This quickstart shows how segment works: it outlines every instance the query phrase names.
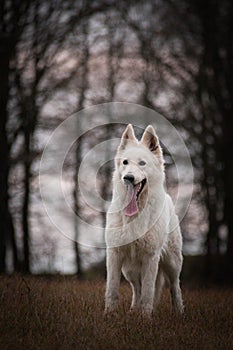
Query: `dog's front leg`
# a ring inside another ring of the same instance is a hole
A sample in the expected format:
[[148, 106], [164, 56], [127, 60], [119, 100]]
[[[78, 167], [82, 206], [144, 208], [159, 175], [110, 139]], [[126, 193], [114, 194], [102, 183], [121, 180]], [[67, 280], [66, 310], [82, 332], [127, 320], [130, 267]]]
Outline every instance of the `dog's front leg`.
[[121, 274], [121, 269], [122, 265], [119, 254], [118, 248], [111, 248], [107, 249], [107, 282], [105, 298], [105, 313], [111, 312], [115, 310], [117, 306], [118, 302], [119, 293], [119, 289]]
[[153, 306], [155, 289], [155, 284], [158, 270], [158, 266], [159, 258], [155, 256], [151, 257], [151, 256], [144, 259], [142, 267], [142, 279], [141, 300], [141, 304], [142, 312], [150, 316], [153, 310]]

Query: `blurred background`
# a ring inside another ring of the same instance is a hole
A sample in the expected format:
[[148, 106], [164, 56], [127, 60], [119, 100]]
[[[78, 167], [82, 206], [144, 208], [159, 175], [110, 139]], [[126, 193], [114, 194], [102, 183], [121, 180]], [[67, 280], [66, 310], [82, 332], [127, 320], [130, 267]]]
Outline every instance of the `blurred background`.
[[[184, 262], [183, 279], [186, 284], [233, 283], [233, 58], [233, 4], [231, 0], [196, 0], [113, 1], [109, 0], [2, 0], [0, 7], [0, 273], [51, 274], [75, 274], [79, 277], [104, 276], [105, 250], [85, 247], [61, 235], [46, 214], [40, 195], [39, 180], [39, 168], [42, 152], [51, 134], [58, 125], [73, 113], [97, 104], [116, 101], [135, 103], [155, 110], [168, 118], [182, 136], [190, 153], [194, 169], [194, 191], [189, 209], [181, 224], [184, 241]], [[119, 125], [96, 128], [82, 136], [72, 147], [64, 163], [64, 170], [68, 185], [72, 190], [72, 207], [82, 217], [92, 221], [92, 214], [81, 199], [77, 183], [78, 170], [83, 155], [95, 145], [109, 138], [110, 133], [119, 137], [125, 126]], [[108, 163], [100, 169], [98, 176], [101, 196], [109, 200], [111, 196], [111, 178], [112, 164]], [[168, 188], [171, 193], [176, 191], [177, 183], [173, 180], [174, 166], [165, 149]], [[74, 238], [78, 238], [82, 229], [74, 222]], [[96, 218], [104, 228], [105, 218], [104, 211]], [[60, 208], [62, 216], [62, 203], [58, 203]]]

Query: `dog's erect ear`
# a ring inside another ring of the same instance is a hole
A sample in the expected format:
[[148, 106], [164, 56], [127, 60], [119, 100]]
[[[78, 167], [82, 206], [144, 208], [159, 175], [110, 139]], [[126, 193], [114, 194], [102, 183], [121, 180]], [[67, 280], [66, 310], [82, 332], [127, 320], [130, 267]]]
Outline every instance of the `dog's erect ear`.
[[143, 134], [141, 139], [141, 143], [148, 147], [149, 148], [151, 152], [156, 152], [157, 148], [158, 150], [159, 144], [158, 138], [157, 136], [154, 129], [150, 124], [145, 130]]
[[162, 163], [163, 161], [163, 159], [162, 150], [160, 146], [158, 137], [153, 127], [154, 126], [148, 125], [143, 134], [141, 139], [141, 143], [148, 147], [151, 152], [159, 158]]
[[127, 144], [127, 143], [132, 142], [138, 143], [134, 133], [134, 130], [131, 124], [128, 124], [128, 125], [122, 135], [121, 141], [119, 146], [118, 148], [118, 152], [123, 151], [125, 148]]

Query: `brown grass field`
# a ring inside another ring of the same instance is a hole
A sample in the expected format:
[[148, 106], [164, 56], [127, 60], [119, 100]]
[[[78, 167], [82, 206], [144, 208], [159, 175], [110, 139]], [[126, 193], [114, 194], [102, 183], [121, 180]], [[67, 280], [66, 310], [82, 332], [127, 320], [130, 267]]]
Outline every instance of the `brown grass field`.
[[14, 277], [0, 277], [0, 349], [26, 349], [30, 350], [39, 349], [131, 349], [208, 349], [212, 350], [219, 349], [233, 349], [233, 289], [206, 289], [192, 290], [184, 289], [185, 315], [181, 317], [174, 316], [171, 312], [168, 290], [164, 293], [160, 306], [151, 321], [138, 314], [130, 314], [128, 310], [130, 305], [131, 291], [127, 284], [121, 283], [119, 313], [107, 319], [103, 316], [105, 281], [87, 281], [79, 282], [75, 278], [67, 277], [48, 278], [12, 276]]

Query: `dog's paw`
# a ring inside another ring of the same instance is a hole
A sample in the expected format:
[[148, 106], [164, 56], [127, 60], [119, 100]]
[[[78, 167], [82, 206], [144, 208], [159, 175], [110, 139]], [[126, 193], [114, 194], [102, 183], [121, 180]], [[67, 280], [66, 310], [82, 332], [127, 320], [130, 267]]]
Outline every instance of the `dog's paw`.
[[106, 309], [105, 307], [104, 314], [104, 318], [107, 320], [111, 319], [116, 317], [118, 313], [117, 314], [117, 309], [112, 307], [107, 307]]
[[152, 319], [153, 313], [153, 309], [150, 307], [143, 307], [141, 311], [142, 316], [145, 318]]

